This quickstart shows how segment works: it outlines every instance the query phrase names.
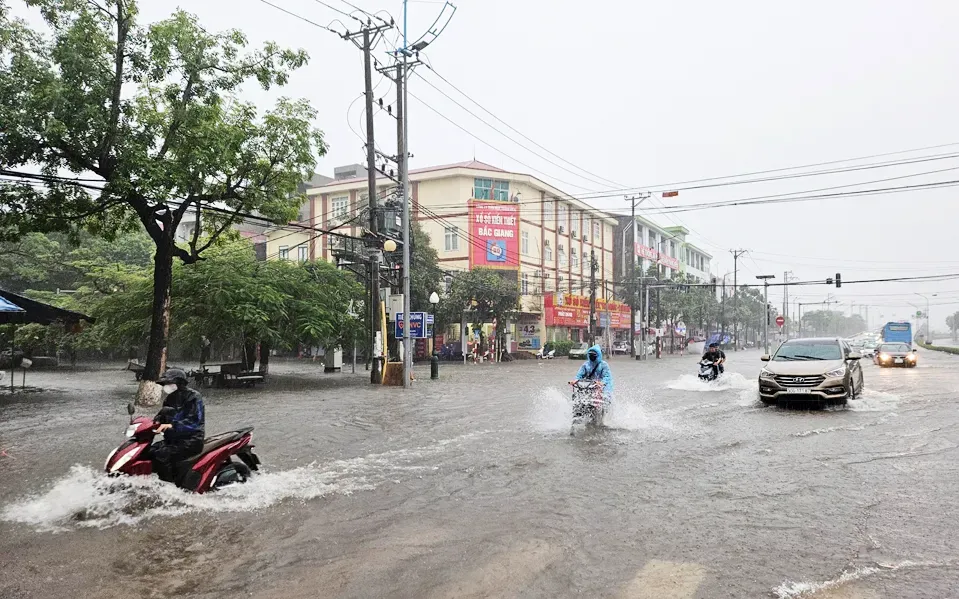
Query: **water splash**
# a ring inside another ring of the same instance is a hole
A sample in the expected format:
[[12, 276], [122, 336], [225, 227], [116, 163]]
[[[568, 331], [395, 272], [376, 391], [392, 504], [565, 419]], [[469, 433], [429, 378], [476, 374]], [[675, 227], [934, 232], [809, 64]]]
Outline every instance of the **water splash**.
[[901, 400], [898, 395], [867, 389], [863, 391], [861, 396], [855, 400], [851, 400], [847, 402], [847, 408], [852, 411], [865, 412], [881, 412], [895, 410]]
[[536, 430], [544, 432], [556, 432], [563, 431], [568, 432], [572, 418], [572, 406], [569, 395], [569, 391], [558, 389], [554, 387], [549, 387], [541, 390], [533, 396], [531, 404], [529, 417], [532, 427]]
[[262, 509], [290, 499], [303, 501], [335, 494], [346, 495], [375, 488], [381, 484], [395, 480], [398, 473], [430, 471], [437, 467], [421, 465], [423, 458], [443, 452], [450, 445], [482, 432], [439, 441], [428, 446], [390, 451], [320, 464], [315, 463], [285, 471], [256, 473], [248, 483], [229, 486], [200, 496], [177, 488], [154, 477], [109, 477], [104, 473], [84, 465], [74, 465], [66, 476], [54, 482], [46, 491], [22, 499], [3, 508], [0, 519], [32, 526], [41, 531], [61, 532], [81, 527], [105, 528], [120, 525], [131, 525], [151, 519], [200, 512], [238, 512]]
[[876, 563], [871, 566], [864, 566], [849, 570], [844, 570], [838, 577], [822, 582], [801, 582], [785, 581], [773, 590], [774, 596], [778, 599], [796, 599], [812, 597], [824, 591], [828, 591], [863, 579], [885, 571], [892, 572], [908, 568], [951, 567], [954, 562], [938, 562], [905, 560], [895, 563]]
[[738, 373], [727, 372], [714, 381], [710, 382], [706, 382], [699, 379], [698, 376], [688, 374], [682, 375], [677, 379], [664, 385], [667, 389], [676, 390], [700, 392], [714, 392], [721, 391], [755, 389], [757, 385], [755, 380], [749, 379]]
[[[662, 413], [652, 411], [647, 408], [651, 395], [646, 389], [625, 389], [620, 387], [616, 392], [604, 419], [605, 428], [633, 431], [654, 428], [671, 428], [671, 424]], [[530, 408], [530, 422], [534, 429], [543, 432], [568, 432], [572, 421], [572, 407], [569, 391], [555, 388], [546, 388], [534, 396]]]

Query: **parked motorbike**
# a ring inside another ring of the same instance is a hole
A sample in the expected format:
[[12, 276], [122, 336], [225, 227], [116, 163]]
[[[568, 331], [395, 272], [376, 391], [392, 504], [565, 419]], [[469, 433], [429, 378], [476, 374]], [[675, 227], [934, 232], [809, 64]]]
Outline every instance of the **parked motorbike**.
[[578, 380], [570, 383], [573, 388], [572, 399], [572, 419], [570, 435], [574, 435], [574, 428], [576, 424], [583, 423], [587, 426], [601, 426], [605, 415], [606, 403], [603, 393], [603, 387], [599, 382], [591, 380]]
[[[261, 463], [257, 455], [252, 452], [252, 426], [207, 437], [199, 454], [176, 463], [175, 474], [175, 483], [178, 487], [197, 493], [202, 493], [232, 484], [246, 482]], [[170, 416], [169, 408], [163, 408], [157, 420], [141, 417], [133, 417], [135, 410], [131, 403], [126, 407], [130, 417], [130, 422], [126, 432], [127, 440], [109, 454], [105, 464], [105, 470], [110, 476], [127, 475], [151, 475], [154, 470], [150, 449], [157, 434], [154, 429]]]
[[698, 363], [700, 368], [698, 376], [699, 379], [705, 382], [710, 382], [716, 380], [718, 377], [718, 368], [715, 363], [708, 360], [703, 360]]

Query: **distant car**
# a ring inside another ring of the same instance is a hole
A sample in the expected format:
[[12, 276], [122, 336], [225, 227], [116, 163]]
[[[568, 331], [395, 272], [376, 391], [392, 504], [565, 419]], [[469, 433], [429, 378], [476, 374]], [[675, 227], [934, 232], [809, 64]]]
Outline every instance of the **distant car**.
[[867, 341], [863, 343], [860, 351], [863, 357], [874, 358], [878, 344], [872, 341]]
[[625, 355], [630, 353], [630, 346], [628, 342], [622, 341], [617, 341], [613, 343], [612, 352], [614, 355], [619, 354]]
[[846, 341], [836, 338], [806, 338], [786, 341], [777, 350], [774, 355], [761, 357], [766, 364], [762, 369], [759, 378], [759, 397], [764, 404], [771, 405], [781, 400], [816, 400], [824, 404], [844, 404], [850, 399], [854, 399], [863, 391], [864, 381], [860, 360], [862, 355], [853, 351]]
[[589, 345], [585, 342], [581, 342], [574, 345], [574, 347], [570, 349], [568, 355], [569, 359], [581, 359], [585, 361]]
[[909, 344], [905, 343], [883, 343], [878, 346], [875, 352], [874, 359], [874, 363], [881, 367], [914, 367], [917, 365], [918, 355], [917, 351], [911, 348]]

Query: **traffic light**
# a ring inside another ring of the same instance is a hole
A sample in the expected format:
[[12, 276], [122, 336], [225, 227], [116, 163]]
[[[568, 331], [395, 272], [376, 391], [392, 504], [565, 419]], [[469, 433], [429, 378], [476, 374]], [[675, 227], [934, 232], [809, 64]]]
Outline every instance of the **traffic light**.
[[835, 278], [835, 287], [840, 288], [842, 284], [841, 278], [841, 274], [840, 273], [836, 273]]

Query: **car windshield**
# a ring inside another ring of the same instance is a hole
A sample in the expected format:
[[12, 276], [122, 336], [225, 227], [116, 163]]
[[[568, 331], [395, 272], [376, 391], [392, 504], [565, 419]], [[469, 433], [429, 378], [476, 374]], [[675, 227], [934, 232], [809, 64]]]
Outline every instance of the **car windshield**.
[[881, 350], [885, 352], [909, 352], [910, 350], [909, 346], [905, 344], [898, 343], [896, 344], [886, 344], [882, 345]]
[[825, 341], [826, 342], [807, 342], [785, 343], [779, 349], [773, 359], [775, 361], [816, 360], [837, 360], [841, 359], [841, 352], [838, 343]]

